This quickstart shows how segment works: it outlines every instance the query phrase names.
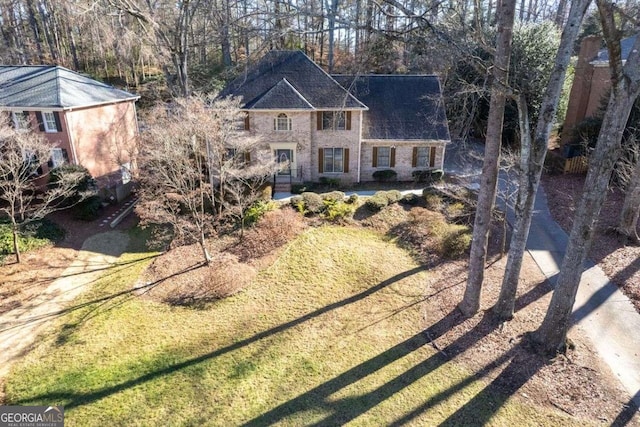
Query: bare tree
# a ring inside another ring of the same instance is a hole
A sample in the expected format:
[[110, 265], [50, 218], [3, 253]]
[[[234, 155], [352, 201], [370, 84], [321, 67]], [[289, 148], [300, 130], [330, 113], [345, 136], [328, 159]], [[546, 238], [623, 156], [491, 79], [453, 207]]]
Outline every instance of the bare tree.
[[619, 165], [618, 176], [623, 179], [623, 183], [626, 190], [624, 201], [617, 230], [621, 234], [632, 240], [636, 244], [640, 243], [640, 238], [637, 232], [638, 221], [640, 214], [640, 141], [635, 140], [637, 137], [633, 134], [634, 141], [629, 141], [630, 148], [627, 152], [627, 156], [624, 162]]
[[[43, 161], [50, 158], [52, 146], [38, 135], [29, 130], [17, 130], [5, 125], [0, 125], [0, 213], [5, 215], [10, 221], [13, 237], [13, 245], [17, 263], [21, 263], [21, 256], [19, 244], [19, 234], [21, 229], [30, 223], [41, 219], [53, 211], [69, 207], [65, 202], [70, 197], [76, 194], [76, 186], [84, 177], [83, 172], [72, 172], [61, 175], [59, 180], [55, 186], [47, 186], [47, 176], [40, 175], [39, 171]], [[77, 199], [82, 200], [83, 194]]]
[[[173, 230], [175, 244], [196, 242], [200, 245], [204, 260], [207, 264], [212, 261], [207, 246], [206, 237], [214, 231], [218, 220], [215, 213], [221, 214], [225, 205], [229, 210], [231, 206], [222, 193], [232, 187], [227, 184], [236, 176], [246, 180], [259, 179], [264, 169], [233, 160], [236, 155], [243, 155], [243, 159], [250, 160], [248, 153], [257, 148], [258, 140], [238, 128], [243, 122], [244, 113], [239, 110], [239, 101], [232, 99], [216, 100], [212, 98], [192, 97], [175, 99], [172, 103], [158, 105], [150, 113], [146, 123], [148, 130], [143, 134], [144, 141], [140, 158], [141, 198], [137, 211], [145, 223], [170, 224]], [[252, 188], [248, 187], [243, 189], [250, 198]]]
[[515, 0], [503, 0], [497, 10], [498, 20], [498, 34], [496, 44], [496, 50], [493, 65], [493, 81], [489, 114], [481, 183], [474, 225], [469, 264], [469, 275], [464, 296], [459, 308], [465, 316], [470, 316], [476, 313], [479, 308], [486, 261], [489, 231], [496, 195], [498, 170], [506, 94], [504, 89], [507, 85], [515, 9]]
[[515, 220], [513, 234], [510, 242], [508, 259], [499, 299], [493, 311], [500, 320], [512, 319], [522, 261], [533, 214], [534, 204], [547, 150], [550, 133], [554, 122], [561, 90], [575, 41], [583, 18], [591, 0], [577, 0], [572, 3], [567, 24], [564, 29], [556, 56], [554, 68], [549, 78], [546, 90], [542, 101], [534, 136], [532, 141], [529, 125], [529, 114], [526, 100], [520, 95], [517, 100], [520, 126], [521, 146], [519, 187], [515, 211]]
[[533, 334], [532, 339], [544, 353], [551, 354], [564, 350], [572, 310], [583, 270], [583, 263], [590, 248], [597, 219], [604, 201], [612, 172], [621, 152], [621, 144], [623, 133], [635, 100], [640, 93], [640, 37], [638, 37], [624, 66], [621, 55], [620, 35], [615, 25], [613, 4], [605, 0], [596, 0], [603, 28], [604, 37], [608, 48], [612, 90], [596, 146], [590, 157], [589, 171], [585, 180], [584, 191], [577, 209], [566, 252], [555, 287], [552, 298], [543, 323]]

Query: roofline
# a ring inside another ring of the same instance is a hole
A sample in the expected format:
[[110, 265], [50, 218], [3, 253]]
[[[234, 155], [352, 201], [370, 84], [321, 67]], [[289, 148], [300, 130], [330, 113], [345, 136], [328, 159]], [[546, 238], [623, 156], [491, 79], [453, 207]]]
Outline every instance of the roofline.
[[401, 142], [413, 143], [417, 142], [434, 143], [441, 143], [445, 144], [452, 141], [449, 139], [414, 139], [400, 138], [376, 139], [372, 139], [362, 138], [362, 142], [378, 143]]
[[328, 73], [307, 55], [302, 50], [298, 50], [298, 52], [305, 56], [309, 61], [323, 73], [327, 76], [337, 85], [344, 90], [346, 94], [359, 104], [368, 109], [368, 107], [353, 95], [338, 82]]
[[78, 105], [65, 107], [57, 106], [44, 106], [26, 105], [16, 106], [0, 105], [0, 109], [6, 111], [24, 111], [27, 109], [30, 111], [38, 111], [42, 110], [59, 111], [69, 111], [77, 109], [94, 107], [97, 106], [113, 104], [130, 101], [136, 101], [140, 99], [140, 96], [135, 96], [131, 97], [117, 100], [107, 101], [97, 103]]
[[318, 112], [325, 111], [367, 111], [370, 109], [366, 106], [363, 108], [328, 108], [330, 107], [317, 108], [313, 107], [309, 109], [293, 108], [240, 108], [241, 111], [251, 112], [252, 111], [266, 111], [264, 112], [273, 111], [301, 112], [305, 112], [318, 111]]
[[431, 77], [440, 78], [440, 74], [376, 74], [372, 73], [364, 74], [349, 74], [335, 73], [330, 76], [351, 77], [376, 77], [380, 76], [385, 77]]
[[315, 109], [315, 108], [299, 91], [288, 81], [286, 77], [283, 77], [283, 81], [308, 105], [312, 108]]
[[67, 107], [62, 107], [61, 110], [68, 111], [77, 109], [94, 107], [98, 106], [114, 104], [131, 101], [136, 101], [140, 99], [140, 96], [135, 96], [131, 97], [117, 100], [106, 101], [97, 103], [79, 105]]

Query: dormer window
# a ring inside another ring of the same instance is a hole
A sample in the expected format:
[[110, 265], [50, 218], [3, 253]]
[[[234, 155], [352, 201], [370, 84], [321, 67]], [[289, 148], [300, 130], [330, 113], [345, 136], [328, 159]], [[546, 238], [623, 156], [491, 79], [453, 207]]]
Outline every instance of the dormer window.
[[290, 131], [291, 129], [291, 118], [289, 118], [286, 114], [282, 113], [280, 113], [274, 120], [274, 130], [279, 131]]

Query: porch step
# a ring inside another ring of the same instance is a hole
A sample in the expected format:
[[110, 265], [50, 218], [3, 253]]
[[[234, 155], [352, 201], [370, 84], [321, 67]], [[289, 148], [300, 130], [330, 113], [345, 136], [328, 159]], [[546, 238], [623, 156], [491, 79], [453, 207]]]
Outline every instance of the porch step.
[[291, 184], [289, 183], [276, 183], [274, 188], [274, 192], [291, 192]]

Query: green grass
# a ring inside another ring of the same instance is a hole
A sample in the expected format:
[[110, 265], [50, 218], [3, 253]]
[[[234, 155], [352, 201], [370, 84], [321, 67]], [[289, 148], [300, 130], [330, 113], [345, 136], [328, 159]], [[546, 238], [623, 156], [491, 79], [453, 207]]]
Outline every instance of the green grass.
[[[7, 403], [23, 405], [65, 405], [67, 425], [267, 425], [333, 425], [351, 421], [353, 426], [387, 425], [399, 419], [421, 425], [436, 425], [455, 413], [471, 424], [485, 418], [493, 425], [582, 425], [562, 415], [495, 395], [478, 405], [473, 399], [488, 384], [454, 362], [445, 362], [426, 342], [422, 332], [422, 299], [426, 274], [405, 251], [377, 234], [362, 230], [323, 226], [304, 233], [245, 291], [202, 310], [168, 306], [125, 295], [75, 311], [60, 320], [54, 332], [41, 336], [36, 347], [13, 369], [6, 383]], [[121, 258], [122, 264], [76, 301], [82, 303], [130, 289], [150, 256], [134, 243], [145, 236], [132, 236], [132, 250]]]
[[[65, 233], [63, 229], [51, 221], [44, 219], [43, 220], [35, 221], [23, 227], [20, 232], [18, 242], [21, 253], [50, 245], [62, 239]], [[5, 220], [0, 220], [0, 262], [10, 255], [14, 253], [12, 226]]]

